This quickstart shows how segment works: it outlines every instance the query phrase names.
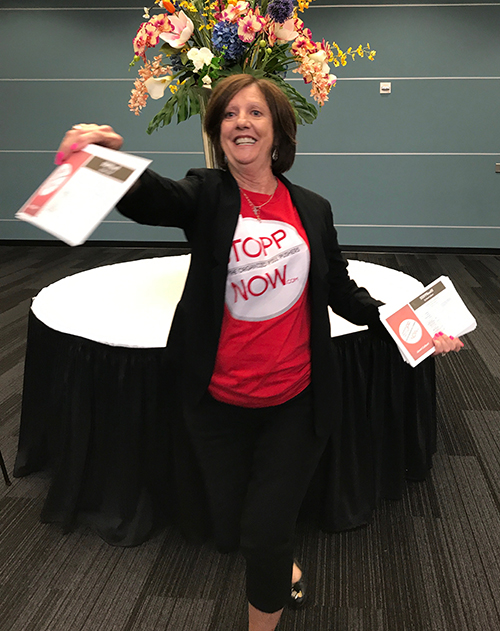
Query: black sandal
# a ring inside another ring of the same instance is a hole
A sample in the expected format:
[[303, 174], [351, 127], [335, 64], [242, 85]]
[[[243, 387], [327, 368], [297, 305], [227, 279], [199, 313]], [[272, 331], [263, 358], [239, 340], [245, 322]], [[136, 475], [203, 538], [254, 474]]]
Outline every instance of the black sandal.
[[298, 609], [302, 608], [305, 604], [306, 600], [306, 584], [304, 578], [304, 573], [302, 568], [296, 559], [294, 563], [302, 573], [301, 577], [299, 580], [292, 584], [289, 605], [290, 608], [294, 609]]

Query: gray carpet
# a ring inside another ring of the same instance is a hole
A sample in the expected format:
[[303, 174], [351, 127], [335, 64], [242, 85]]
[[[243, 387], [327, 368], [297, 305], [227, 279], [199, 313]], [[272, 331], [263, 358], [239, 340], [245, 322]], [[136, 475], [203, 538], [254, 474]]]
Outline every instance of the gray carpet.
[[[466, 338], [463, 352], [437, 360], [438, 416], [438, 451], [428, 481], [409, 484], [402, 501], [381, 502], [369, 527], [339, 534], [323, 534], [302, 523], [297, 534], [297, 551], [306, 569], [311, 595], [311, 605], [302, 612], [285, 611], [279, 631], [479, 631], [500, 630], [500, 257], [483, 255], [348, 253], [352, 257], [400, 269], [427, 284], [441, 274], [449, 275], [478, 321], [478, 329]], [[174, 529], [165, 530], [148, 542], [134, 549], [112, 548], [83, 527], [65, 536], [58, 526], [39, 524], [39, 514], [50, 481], [46, 472], [19, 479], [7, 488], [0, 476], [0, 631], [244, 631], [246, 617], [242, 561], [238, 554], [220, 555], [208, 545], [187, 544]], [[31, 299], [41, 288], [65, 276], [100, 265], [167, 254], [161, 249], [86, 247], [0, 246], [0, 446], [10, 472], [15, 458], [20, 411], [27, 316]]]

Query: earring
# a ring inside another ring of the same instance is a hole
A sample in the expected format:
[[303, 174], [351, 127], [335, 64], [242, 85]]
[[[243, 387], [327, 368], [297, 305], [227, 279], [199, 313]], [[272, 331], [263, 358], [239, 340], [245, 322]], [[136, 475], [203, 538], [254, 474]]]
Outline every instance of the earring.
[[278, 149], [279, 148], [275, 147], [272, 153], [272, 161], [276, 162], [275, 161], [278, 159], [279, 153], [278, 154]]

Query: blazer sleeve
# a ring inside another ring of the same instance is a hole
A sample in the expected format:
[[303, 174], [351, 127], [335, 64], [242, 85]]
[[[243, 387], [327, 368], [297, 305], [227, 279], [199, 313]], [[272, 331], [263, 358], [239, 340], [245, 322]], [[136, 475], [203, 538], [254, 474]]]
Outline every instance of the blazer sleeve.
[[174, 227], [182, 228], [188, 236], [195, 222], [200, 193], [203, 187], [204, 174], [202, 169], [193, 169], [188, 172], [185, 178], [178, 180], [172, 180], [161, 176], [151, 170], [147, 169], [140, 178], [140, 184], [137, 189], [123, 197], [117, 204], [117, 210], [123, 215], [141, 224]]
[[329, 304], [334, 312], [357, 325], [367, 325], [377, 328], [381, 325], [379, 318], [378, 306], [385, 304], [373, 298], [364, 287], [360, 287], [349, 276], [347, 269], [348, 265], [340, 249], [336, 230], [333, 223], [333, 218], [330, 204], [326, 201], [325, 222], [326, 247], [328, 254], [328, 262]]

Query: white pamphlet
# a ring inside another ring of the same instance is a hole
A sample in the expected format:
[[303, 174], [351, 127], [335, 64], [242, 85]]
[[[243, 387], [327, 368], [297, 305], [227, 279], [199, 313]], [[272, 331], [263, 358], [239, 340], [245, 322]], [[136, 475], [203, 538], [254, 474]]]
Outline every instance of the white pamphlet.
[[396, 342], [404, 360], [414, 367], [434, 352], [433, 338], [436, 333], [442, 332], [449, 336], [460, 337], [476, 328], [476, 321], [461, 299], [452, 282], [447, 276], [441, 276], [425, 288], [422, 293], [409, 302], [402, 305], [384, 305], [379, 308], [381, 321]]
[[29, 222], [73, 246], [83, 243], [136, 181], [152, 161], [122, 152], [91, 144], [80, 151], [72, 154], [62, 165], [58, 166], [16, 214], [16, 218]]

